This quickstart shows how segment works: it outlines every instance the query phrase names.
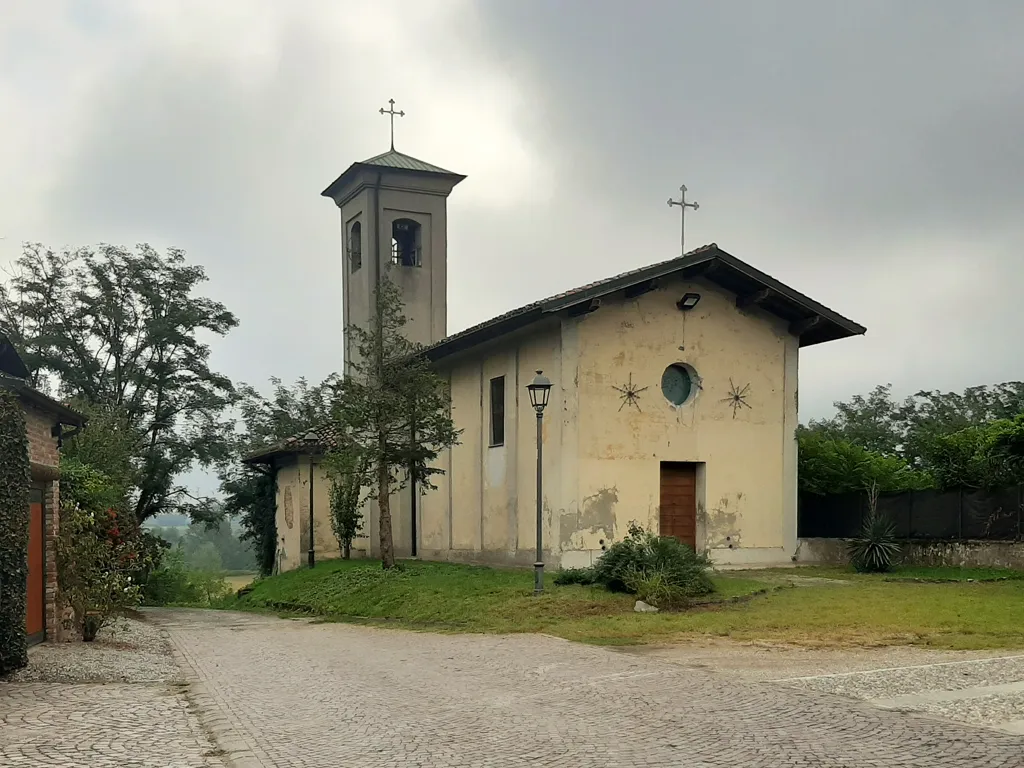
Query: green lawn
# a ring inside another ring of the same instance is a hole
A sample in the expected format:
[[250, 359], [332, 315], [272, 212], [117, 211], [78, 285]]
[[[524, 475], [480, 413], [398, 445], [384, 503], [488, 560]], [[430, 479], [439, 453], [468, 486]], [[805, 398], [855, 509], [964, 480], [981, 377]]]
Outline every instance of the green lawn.
[[[681, 613], [635, 614], [631, 596], [612, 594], [599, 587], [555, 586], [549, 573], [543, 597], [533, 597], [531, 571], [408, 561], [402, 571], [383, 572], [378, 563], [365, 561], [328, 561], [311, 570], [301, 569], [255, 583], [252, 592], [224, 607], [312, 615], [334, 620], [382, 623], [404, 628], [470, 632], [541, 632], [583, 642], [614, 645], [676, 641], [702, 636], [820, 645], [918, 644], [944, 648], [1024, 648], [1024, 581], [1018, 579], [982, 582], [955, 569], [917, 569], [885, 575], [863, 575], [836, 568], [807, 568], [729, 572], [715, 575], [718, 592], [704, 603]], [[900, 581], [896, 578], [951, 578], [949, 583]], [[989, 578], [1004, 578], [1013, 572], [984, 571]]]

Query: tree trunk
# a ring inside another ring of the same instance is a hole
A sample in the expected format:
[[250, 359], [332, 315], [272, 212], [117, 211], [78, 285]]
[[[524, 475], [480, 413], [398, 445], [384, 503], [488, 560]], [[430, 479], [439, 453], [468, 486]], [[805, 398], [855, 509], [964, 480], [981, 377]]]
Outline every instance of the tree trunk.
[[380, 542], [382, 566], [385, 570], [395, 567], [395, 562], [389, 492], [390, 487], [387, 464], [381, 460], [378, 464], [378, 496], [379, 514]]
[[343, 551], [343, 559], [347, 560], [351, 559], [351, 540], [346, 540], [344, 544]]

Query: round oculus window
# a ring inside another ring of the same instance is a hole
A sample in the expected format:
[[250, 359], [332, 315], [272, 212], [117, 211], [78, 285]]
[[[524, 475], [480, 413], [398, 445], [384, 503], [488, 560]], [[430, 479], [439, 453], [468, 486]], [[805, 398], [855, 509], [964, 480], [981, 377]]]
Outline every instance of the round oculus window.
[[669, 366], [665, 369], [661, 381], [662, 392], [669, 402], [677, 406], [682, 405], [689, 401], [695, 390], [695, 372], [688, 365], [676, 363]]

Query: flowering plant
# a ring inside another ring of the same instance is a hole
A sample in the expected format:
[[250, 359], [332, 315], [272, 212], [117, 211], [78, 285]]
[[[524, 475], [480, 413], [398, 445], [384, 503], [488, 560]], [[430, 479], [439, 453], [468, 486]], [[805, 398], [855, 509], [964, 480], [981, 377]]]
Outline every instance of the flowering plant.
[[62, 477], [62, 503], [57, 550], [58, 579], [62, 597], [71, 608], [73, 625], [81, 632], [83, 640], [91, 641], [109, 618], [141, 604], [141, 584], [136, 574], [145, 569], [145, 558], [141, 531], [129, 513], [109, 505], [96, 503], [97, 493], [86, 493], [106, 478], [92, 469], [75, 467]]

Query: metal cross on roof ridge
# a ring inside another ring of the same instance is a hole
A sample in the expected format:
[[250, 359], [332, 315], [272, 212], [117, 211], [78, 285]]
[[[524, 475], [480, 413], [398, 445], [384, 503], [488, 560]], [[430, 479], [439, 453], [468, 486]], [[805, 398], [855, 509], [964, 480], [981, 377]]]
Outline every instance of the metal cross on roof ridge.
[[381, 107], [379, 111], [381, 115], [390, 115], [390, 127], [391, 149], [394, 152], [394, 116], [405, 117], [405, 111], [394, 111], [395, 101], [392, 97], [389, 101], [390, 108], [387, 110]]
[[686, 208], [691, 208], [696, 211], [699, 207], [698, 202], [687, 202], [686, 197], [687, 188], [684, 184], [679, 187], [681, 195], [678, 201], [671, 199], [668, 200], [668, 206], [679, 206], [681, 214], [681, 250], [680, 255], [686, 254], [685, 245], [685, 216]]

